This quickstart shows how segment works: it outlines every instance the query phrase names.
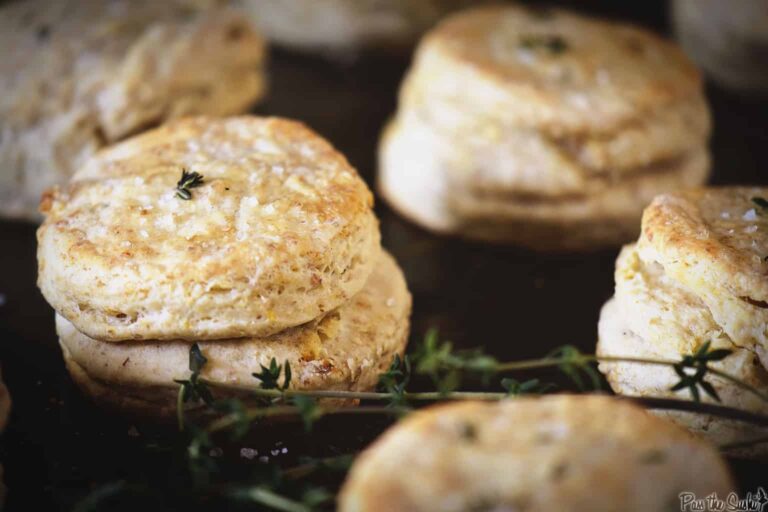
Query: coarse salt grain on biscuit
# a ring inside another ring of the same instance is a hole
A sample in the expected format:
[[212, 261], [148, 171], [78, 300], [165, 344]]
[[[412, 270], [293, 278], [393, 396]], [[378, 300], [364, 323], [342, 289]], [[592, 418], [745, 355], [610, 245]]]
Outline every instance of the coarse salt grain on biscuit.
[[339, 501], [341, 512], [409, 511], [460, 512], [471, 510], [524, 510], [528, 512], [549, 512], [557, 510], [576, 512], [607, 512], [611, 511], [665, 512], [679, 506], [679, 492], [691, 492], [702, 497], [715, 492], [724, 497], [736, 488], [725, 463], [714, 447], [694, 438], [677, 426], [655, 417], [634, 405], [605, 396], [562, 396], [519, 398], [493, 403], [469, 402], [435, 406], [412, 414], [390, 429], [356, 460], [342, 489]]
[[[39, 287], [57, 312], [90, 338], [117, 342], [135, 340], [200, 340], [269, 335], [313, 320], [346, 302], [365, 285], [380, 252], [378, 223], [372, 211], [372, 195], [358, 174], [330, 144], [300, 123], [276, 118], [239, 117], [223, 119], [192, 118], [176, 121], [105, 150], [89, 161], [67, 186], [53, 192], [43, 205], [48, 217], [38, 231]], [[192, 198], [184, 200], [175, 189], [183, 171], [204, 175], [203, 184], [188, 190]]]
[[217, 5], [204, 10], [194, 0], [30, 0], [8, 3], [0, 9], [0, 47], [4, 48], [0, 65], [0, 132], [0, 215], [39, 220], [37, 208], [42, 192], [53, 185], [66, 183], [83, 162], [101, 148], [170, 119], [192, 114], [227, 115], [244, 112], [265, 93], [265, 42], [237, 12]]
[[641, 211], [656, 193], [703, 184], [709, 173], [707, 142], [711, 123], [699, 72], [676, 46], [644, 30], [619, 23], [589, 18], [561, 10], [506, 5], [472, 9], [447, 18], [423, 38], [401, 90], [397, 115], [381, 138], [378, 183], [386, 199], [412, 220], [438, 231], [493, 241], [517, 243], [544, 250], [584, 250], [623, 243], [635, 236]]
[[[199, 347], [208, 361], [200, 374], [211, 384], [214, 395], [225, 392], [215, 384], [235, 386], [227, 394], [237, 394], [236, 388], [246, 389], [258, 385], [252, 374], [263, 365], [268, 367], [272, 358], [281, 364], [287, 361], [292, 371], [291, 389], [312, 390], [369, 390], [375, 387], [379, 374], [385, 371], [396, 354], [402, 355], [407, 341], [411, 301], [402, 272], [390, 255], [383, 252], [377, 258], [375, 269], [362, 290], [340, 307], [313, 321], [266, 337], [200, 342]], [[57, 314], [57, 329], [67, 365], [75, 381], [97, 401], [118, 409], [155, 416], [174, 416], [178, 386], [173, 380], [187, 378], [190, 343], [181, 341], [159, 342], [152, 341], [117, 344], [94, 340], [81, 333], [67, 320]]]
[[[597, 354], [602, 356], [650, 358], [677, 361], [685, 354], [695, 354], [705, 342], [710, 342], [713, 349], [727, 349], [733, 353], [722, 361], [710, 363], [711, 367], [729, 374], [768, 395], [768, 373], [753, 351], [739, 347], [732, 342], [701, 299], [683, 285], [667, 275], [659, 262], [642, 260], [634, 244], [624, 248], [616, 263], [616, 295], [603, 308], [598, 326], [599, 338]], [[599, 365], [615, 392], [633, 396], [666, 396], [684, 399], [690, 398], [689, 390], [670, 391], [680, 379], [671, 367], [626, 363], [604, 363]], [[719, 444], [737, 443], [760, 437], [761, 429], [747, 423], [734, 421], [708, 415], [668, 411], [659, 413]], [[722, 403], [738, 409], [768, 414], [768, 402], [713, 374], [706, 379], [715, 389]], [[756, 446], [734, 451], [734, 455], [749, 457], [765, 457], [768, 453], [768, 447]], [[702, 401], [717, 402], [714, 398], [702, 393]]]
[[643, 261], [656, 261], [663, 267], [666, 274], [686, 287], [701, 299], [719, 326], [735, 345], [755, 351], [761, 358], [764, 366], [768, 367], [768, 259], [768, 189], [756, 187], [725, 187], [721, 188], [706, 188], [658, 196], [643, 214], [642, 234], [638, 242], [638, 250]]

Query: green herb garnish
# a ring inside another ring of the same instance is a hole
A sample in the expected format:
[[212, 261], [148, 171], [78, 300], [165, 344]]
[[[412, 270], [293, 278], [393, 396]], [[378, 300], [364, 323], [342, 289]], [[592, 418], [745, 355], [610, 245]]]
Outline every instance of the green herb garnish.
[[[260, 387], [263, 389], [270, 389], [287, 390], [290, 385], [292, 377], [291, 367], [287, 359], [283, 365], [278, 365], [275, 358], [273, 356], [268, 367], [261, 365], [261, 371], [258, 373], [252, 373], [252, 376], [259, 380], [261, 383]], [[282, 373], [284, 377], [282, 385], [277, 383]]]
[[213, 397], [211, 392], [206, 383], [200, 379], [200, 373], [208, 361], [202, 353], [197, 342], [191, 346], [189, 354], [189, 369], [191, 373], [189, 379], [176, 379], [173, 381], [180, 385], [177, 403], [177, 417], [179, 430], [184, 430], [184, 405], [188, 402], [201, 401], [209, 405], [213, 403]]
[[529, 35], [521, 37], [519, 43], [522, 48], [529, 50], [543, 49], [554, 55], [560, 54], [568, 49], [568, 45], [564, 38], [558, 35]]
[[[704, 379], [710, 370], [708, 366], [709, 363], [723, 360], [733, 352], [727, 349], [715, 349], [710, 351], [711, 341], [706, 341], [693, 355], [685, 355], [681, 361], [673, 366], [674, 370], [680, 378], [679, 382], [670, 389], [676, 391], [683, 389], [688, 389], [694, 401], [699, 402], [700, 398], [699, 388], [715, 400], [720, 401], [720, 398], [713, 386], [709, 382]], [[694, 370], [693, 374], [688, 372], [685, 369]]]
[[184, 200], [190, 200], [192, 196], [190, 189], [201, 186], [204, 182], [204, 176], [194, 171], [190, 173], [186, 169], [182, 169], [182, 175], [176, 186], [176, 196]]

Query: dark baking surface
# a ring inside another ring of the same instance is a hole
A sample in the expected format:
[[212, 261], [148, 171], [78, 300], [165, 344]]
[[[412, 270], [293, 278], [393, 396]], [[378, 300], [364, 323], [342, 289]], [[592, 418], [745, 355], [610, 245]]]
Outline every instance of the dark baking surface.
[[[0, 459], [5, 469], [8, 511], [68, 510], [98, 485], [119, 480], [171, 489], [153, 497], [119, 498], [104, 510], [143, 509], [192, 510], [182, 489], [189, 486], [180, 449], [181, 437], [173, 431], [117, 417], [94, 408], [76, 389], [65, 372], [54, 332], [53, 313], [36, 289], [35, 227], [28, 224], [0, 221], [0, 360], [14, 403], [11, 421], [0, 443]], [[442, 335], [463, 347], [481, 346], [502, 360], [542, 356], [553, 348], [568, 343], [591, 353], [594, 349], [599, 308], [612, 293], [615, 249], [586, 255], [543, 255], [514, 248], [496, 247], [433, 236], [401, 219], [379, 200], [377, 206], [385, 244], [404, 268], [413, 296], [412, 341], [419, 340], [430, 326], [438, 326]], [[378, 56], [347, 62], [335, 62], [275, 50], [271, 62], [272, 83], [269, 98], [255, 112], [301, 119], [334, 143], [372, 185], [378, 134], [386, 118], [394, 111], [396, 90], [408, 59]], [[768, 156], [768, 103], [738, 98], [711, 85], [707, 90], [714, 113], [714, 184], [768, 184], [768, 175], [761, 167]], [[259, 461], [239, 458], [239, 449], [245, 445], [271, 457], [275, 448], [280, 461], [292, 465], [300, 455], [323, 456], [353, 452], [368, 444], [390, 421], [384, 418], [348, 419], [323, 419], [308, 437], [299, 426], [289, 423], [259, 427], [254, 435], [239, 444], [225, 447], [224, 458], [232, 457], [228, 479], [247, 481], [247, 473], [259, 467]], [[629, 13], [642, 2], [615, 2], [608, 14], [626, 17], [665, 30], [663, 4]], [[732, 466], [744, 491], [768, 484], [768, 464], [732, 461]], [[606, 11], [602, 2], [586, 2], [590, 8]]]

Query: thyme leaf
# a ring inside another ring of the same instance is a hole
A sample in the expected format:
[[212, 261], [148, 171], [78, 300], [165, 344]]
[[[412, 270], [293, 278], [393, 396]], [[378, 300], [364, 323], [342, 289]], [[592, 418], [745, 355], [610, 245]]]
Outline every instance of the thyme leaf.
[[556, 35], [527, 35], [521, 37], [519, 41], [520, 47], [527, 50], [537, 50], [542, 49], [553, 55], [557, 55], [563, 53], [568, 49], [568, 45], [566, 41], [562, 36]]
[[710, 350], [711, 345], [711, 341], [705, 341], [694, 354], [684, 355], [681, 361], [673, 365], [673, 369], [679, 378], [679, 381], [671, 387], [671, 391], [676, 391], [688, 389], [694, 401], [699, 402], [701, 399], [699, 388], [707, 395], [719, 402], [721, 400], [717, 392], [710, 382], [706, 381], [705, 378], [710, 372], [709, 363], [723, 360], [733, 352], [727, 349], [716, 349]]
[[193, 197], [190, 189], [201, 186], [204, 182], [204, 176], [195, 171], [189, 172], [184, 168], [182, 168], [182, 174], [180, 179], [176, 185], [176, 196], [184, 200], [189, 200]]
[[[290, 367], [290, 363], [286, 360], [283, 365], [279, 365], [273, 356], [268, 367], [261, 365], [261, 372], [251, 374], [261, 382], [260, 387], [263, 389], [268, 389], [287, 390], [290, 385], [292, 377], [292, 372]], [[284, 382], [280, 385], [279, 380], [282, 373]]]

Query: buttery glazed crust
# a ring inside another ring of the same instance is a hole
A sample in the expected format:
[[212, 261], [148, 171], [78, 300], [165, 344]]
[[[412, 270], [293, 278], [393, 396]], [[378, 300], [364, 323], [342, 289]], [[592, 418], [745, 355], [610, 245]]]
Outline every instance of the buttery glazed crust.
[[619, 509], [629, 512], [665, 512], [679, 505], [678, 494], [686, 490], [705, 497], [714, 491], [723, 497], [736, 488], [725, 463], [714, 447], [694, 438], [682, 429], [626, 402], [603, 396], [561, 396], [518, 398], [495, 403], [466, 402], [435, 406], [412, 414], [385, 433], [356, 460], [341, 491], [339, 511], [344, 512], [410, 511], [453, 512], [476, 510], [524, 510], [528, 512], [549, 512], [557, 510], [576, 512], [611, 512]]
[[[372, 195], [358, 174], [330, 144], [300, 123], [276, 118], [239, 117], [226, 119], [190, 118], [176, 121], [107, 149], [89, 161], [66, 188], [54, 190], [43, 206], [48, 216], [38, 232], [39, 287], [57, 312], [90, 337], [107, 341], [154, 340], [200, 340], [269, 335], [312, 320], [340, 306], [360, 290], [368, 279], [380, 250], [378, 224], [372, 210]], [[174, 191], [183, 169], [205, 176], [205, 184], [191, 190], [191, 200], [181, 200]]]
[[4, 52], [0, 64], [0, 131], [0, 215], [39, 220], [38, 205], [42, 191], [54, 185], [64, 184], [96, 150], [172, 118], [193, 114], [227, 115], [245, 112], [265, 91], [263, 67], [266, 45], [239, 13], [218, 6], [201, 13], [193, 0], [31, 0], [9, 3], [0, 9], [0, 45]]
[[[407, 342], [411, 301], [402, 272], [390, 255], [381, 252], [373, 273], [362, 290], [341, 307], [314, 321], [267, 337], [200, 342], [199, 346], [208, 361], [201, 376], [210, 382], [242, 386], [252, 386], [258, 383], [251, 374], [259, 371], [261, 365], [268, 366], [273, 356], [279, 363], [290, 362], [293, 375], [291, 389], [369, 390], [376, 386], [379, 374], [386, 370], [395, 354], [403, 354]], [[175, 398], [179, 387], [173, 380], [187, 378], [190, 342], [174, 341], [159, 342], [151, 341], [119, 344], [97, 341], [77, 331], [71, 323], [57, 315], [57, 328], [65, 358], [73, 377], [90, 396], [116, 408], [163, 416], [175, 410]], [[216, 397], [226, 392], [214, 387]]]

